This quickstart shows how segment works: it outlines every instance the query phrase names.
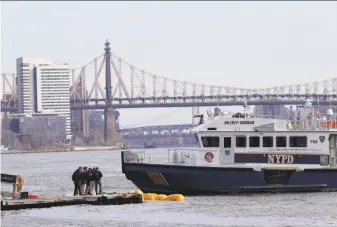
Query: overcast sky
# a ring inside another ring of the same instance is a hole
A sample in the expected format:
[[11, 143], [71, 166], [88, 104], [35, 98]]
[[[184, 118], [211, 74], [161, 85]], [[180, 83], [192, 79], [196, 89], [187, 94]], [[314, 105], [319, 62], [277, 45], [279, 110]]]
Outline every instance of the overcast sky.
[[[121, 57], [131, 64], [159, 76], [196, 83], [253, 88], [262, 88], [320, 80], [337, 77], [337, 2], [199, 2], [65, 2], [2, 2], [1, 23], [1, 72], [16, 72], [15, 59], [22, 56], [32, 56], [48, 58], [58, 62], [68, 62], [71, 68], [79, 68], [103, 53], [105, 39], [108, 38], [111, 42], [112, 53]], [[121, 110], [121, 125], [134, 125], [139, 123], [152, 124], [191, 123], [191, 108], [172, 109], [136, 109]], [[129, 73], [125, 70], [124, 78], [129, 85], [130, 78]], [[94, 74], [87, 73], [89, 83], [93, 80]], [[136, 110], [139, 117], [132, 117]], [[104, 88], [104, 80], [100, 79], [102, 86]], [[116, 84], [116, 77], [113, 77], [114, 85]], [[93, 69], [93, 63], [87, 67]]]

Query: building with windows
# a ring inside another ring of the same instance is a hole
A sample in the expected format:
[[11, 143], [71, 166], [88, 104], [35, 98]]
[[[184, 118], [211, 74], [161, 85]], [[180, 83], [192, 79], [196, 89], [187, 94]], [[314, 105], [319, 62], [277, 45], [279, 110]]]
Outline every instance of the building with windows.
[[71, 134], [70, 117], [70, 73], [68, 64], [56, 64], [50, 60], [39, 58], [30, 58], [22, 57], [17, 59], [17, 92], [19, 113], [29, 114], [30, 113], [56, 113], [66, 118], [66, 131], [69, 136]]
[[35, 67], [40, 64], [52, 64], [53, 62], [49, 60], [40, 58], [27, 58], [21, 57], [16, 60], [17, 72], [17, 89], [18, 105], [19, 113], [32, 113], [36, 112], [35, 109], [36, 104], [35, 93], [36, 88], [35, 77]]

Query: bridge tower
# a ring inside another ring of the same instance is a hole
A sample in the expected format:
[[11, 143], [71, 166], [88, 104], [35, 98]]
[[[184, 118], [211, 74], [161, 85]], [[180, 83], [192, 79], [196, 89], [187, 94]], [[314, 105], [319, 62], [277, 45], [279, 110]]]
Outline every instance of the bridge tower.
[[111, 53], [110, 42], [107, 40], [105, 43], [105, 59], [106, 73], [105, 77], [106, 87], [105, 86], [106, 92], [106, 102], [107, 106], [104, 112], [104, 136], [105, 144], [108, 145], [114, 145], [120, 140], [120, 136], [117, 131], [116, 128], [116, 120], [115, 111], [113, 107], [112, 106], [112, 89], [111, 68]]

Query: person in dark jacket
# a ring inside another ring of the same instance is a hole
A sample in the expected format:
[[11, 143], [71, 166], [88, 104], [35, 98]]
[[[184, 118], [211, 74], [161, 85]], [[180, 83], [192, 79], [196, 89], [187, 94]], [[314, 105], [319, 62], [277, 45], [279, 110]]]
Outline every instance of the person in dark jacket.
[[92, 168], [89, 168], [86, 172], [85, 176], [86, 184], [85, 194], [87, 195], [91, 195], [90, 190], [90, 182], [93, 174], [92, 173]]
[[95, 187], [95, 183], [96, 177], [95, 168], [93, 168], [89, 171], [89, 175], [88, 173], [89, 177], [88, 176], [89, 181], [89, 193], [88, 193], [89, 195], [93, 195], [93, 191]]
[[72, 175], [72, 180], [74, 184], [74, 194], [73, 192], [74, 196], [75, 196], [79, 194], [80, 194], [80, 182], [78, 178], [79, 175], [82, 169], [82, 167], [79, 167], [77, 170], [76, 169]]
[[77, 178], [79, 182], [80, 188], [80, 195], [85, 195], [86, 179], [86, 173], [85, 168], [82, 168], [82, 169], [79, 174]]
[[[95, 189], [96, 195], [100, 195], [103, 194], [101, 179], [103, 177], [102, 173], [99, 169], [99, 167], [96, 167], [95, 170]], [[98, 188], [99, 186], [99, 190], [98, 192]]]
[[82, 184], [84, 192], [83, 196], [84, 195], [87, 195], [88, 194], [89, 186], [89, 182], [88, 175], [90, 168], [88, 169], [87, 165], [86, 167], [85, 165], [84, 170], [85, 170], [83, 176], [83, 178], [84, 182]]

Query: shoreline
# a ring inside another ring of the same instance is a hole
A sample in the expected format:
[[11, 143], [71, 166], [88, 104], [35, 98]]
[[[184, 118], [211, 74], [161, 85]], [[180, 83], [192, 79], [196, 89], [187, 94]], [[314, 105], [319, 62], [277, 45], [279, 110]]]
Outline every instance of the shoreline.
[[74, 152], [93, 151], [116, 151], [121, 149], [117, 146], [77, 146], [72, 150], [54, 150], [36, 151], [26, 151], [16, 150], [10, 151], [12, 150], [5, 151], [1, 151], [1, 155], [6, 154], [4, 155], [13, 154], [17, 154], [44, 153], [52, 153], [63, 152], [61, 153], [68, 152]]

